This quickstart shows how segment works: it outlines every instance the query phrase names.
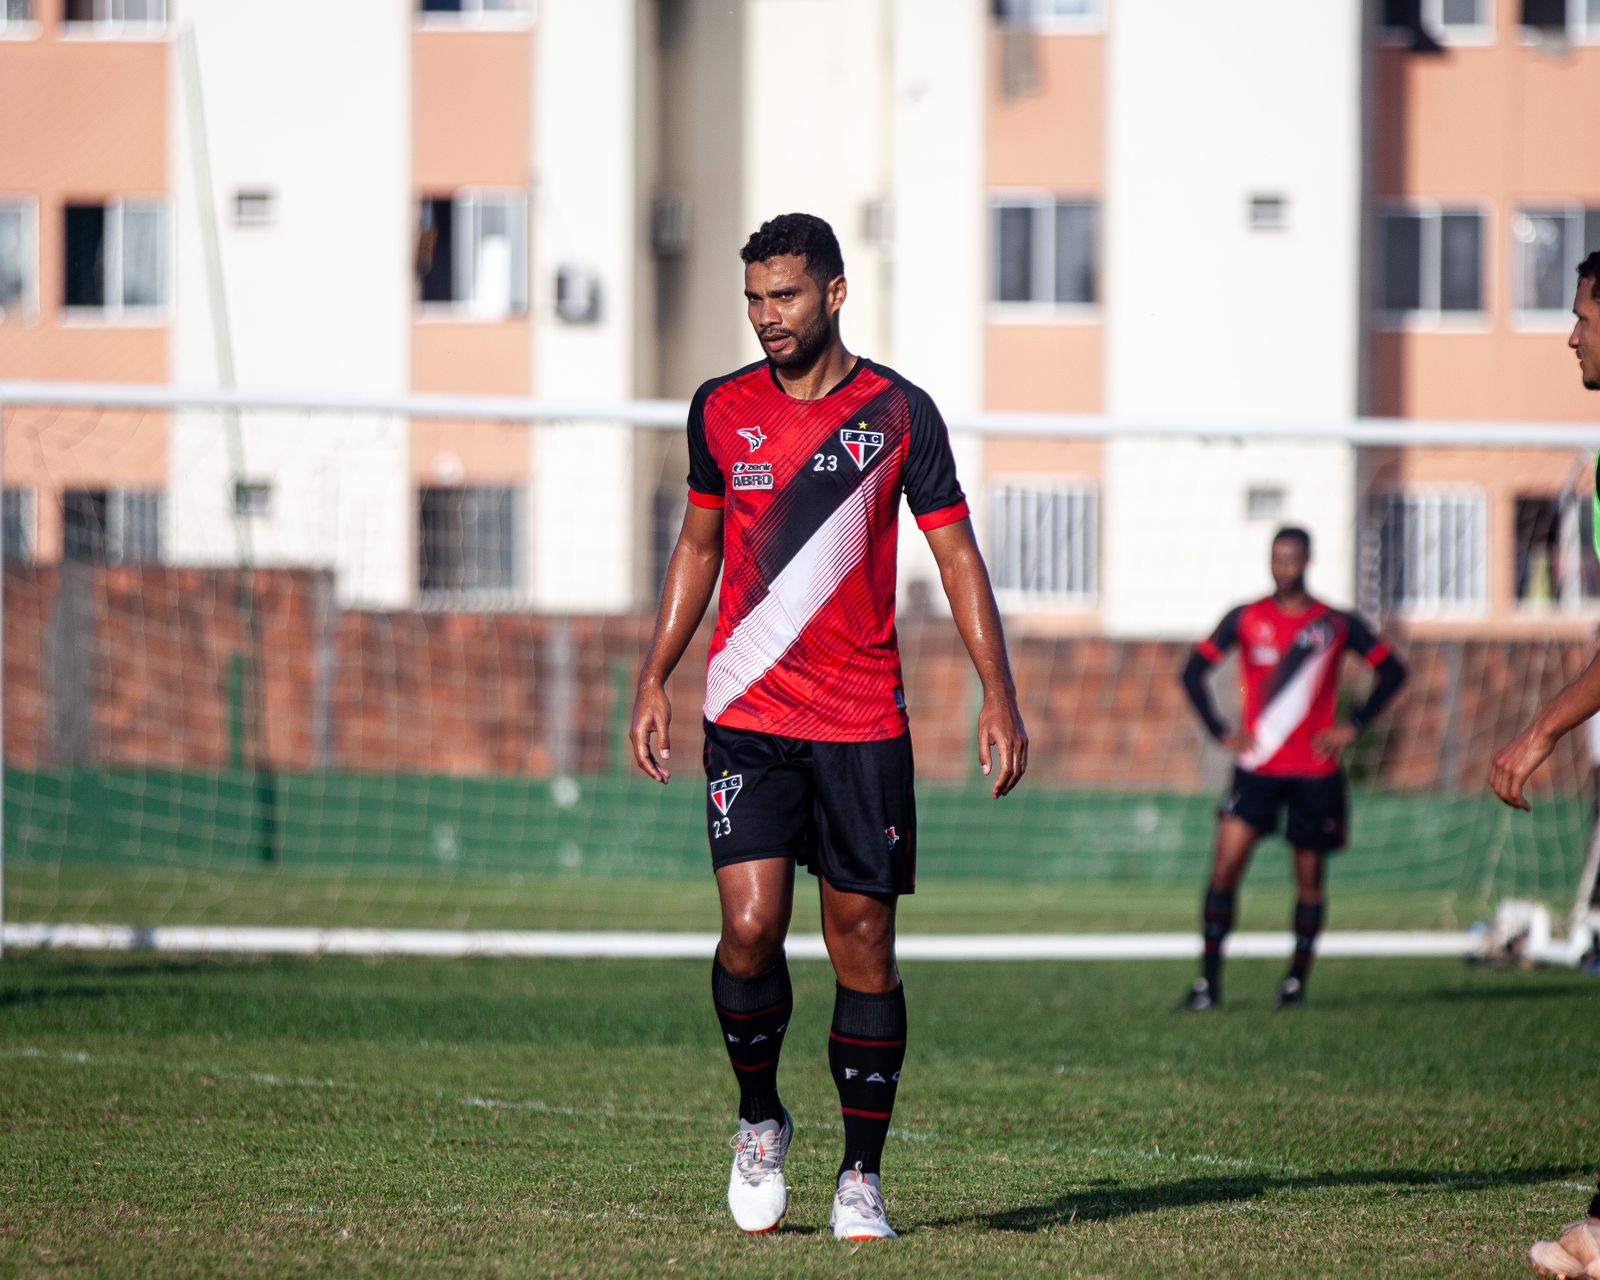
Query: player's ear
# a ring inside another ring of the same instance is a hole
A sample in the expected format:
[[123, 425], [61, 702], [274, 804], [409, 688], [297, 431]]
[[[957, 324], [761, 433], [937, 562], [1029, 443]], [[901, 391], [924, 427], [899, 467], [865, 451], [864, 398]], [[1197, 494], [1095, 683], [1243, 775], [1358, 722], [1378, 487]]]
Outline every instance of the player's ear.
[[837, 314], [844, 304], [847, 294], [847, 284], [846, 277], [841, 274], [830, 281], [825, 292], [826, 302], [830, 316]]

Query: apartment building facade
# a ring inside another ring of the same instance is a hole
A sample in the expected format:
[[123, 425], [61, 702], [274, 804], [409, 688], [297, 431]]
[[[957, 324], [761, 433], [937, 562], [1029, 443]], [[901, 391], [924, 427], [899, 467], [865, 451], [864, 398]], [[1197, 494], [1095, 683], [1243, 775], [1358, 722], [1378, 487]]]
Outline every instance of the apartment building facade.
[[[1588, 423], [1594, 416], [1561, 347], [1575, 261], [1600, 236], [1600, 164], [1565, 141], [1600, 98], [1600, 4], [1587, 0], [1236, 0], [1221, 9], [1166, 0], [348, 0], [256, 6], [221, 0], [4, 0], [0, 5], [0, 375], [351, 394], [484, 393], [596, 404], [688, 396], [702, 378], [753, 358], [739, 299], [738, 245], [763, 216], [814, 208], [839, 229], [851, 280], [847, 340], [927, 386], [946, 412], [1003, 603], [1023, 629], [1187, 636], [1260, 584], [1269, 529], [1291, 518], [1318, 536], [1318, 588], [1428, 629], [1587, 628], [1600, 613], [1600, 584], [1572, 551], [1586, 533], [1574, 451], [1357, 450], [1328, 436], [1355, 417]], [[6, 443], [6, 540], [10, 555], [336, 565], [350, 603], [624, 611], [648, 605], [681, 503], [682, 441], [605, 421], [536, 431], [496, 424], [288, 412], [245, 416], [99, 413], [30, 436], [18, 414]], [[960, 425], [1004, 413], [1215, 429], [1212, 438], [973, 434]], [[935, 597], [930, 566], [909, 530], [902, 551], [909, 599]], [[1273, 443], [1226, 440], [1227, 427], [1265, 424], [1293, 430]]]

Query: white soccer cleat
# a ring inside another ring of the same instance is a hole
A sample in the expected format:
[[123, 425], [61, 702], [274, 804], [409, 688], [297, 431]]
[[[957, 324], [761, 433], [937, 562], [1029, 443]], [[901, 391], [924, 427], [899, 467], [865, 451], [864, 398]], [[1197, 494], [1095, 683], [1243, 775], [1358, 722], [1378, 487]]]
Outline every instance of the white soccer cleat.
[[787, 1211], [788, 1190], [784, 1172], [784, 1161], [793, 1133], [792, 1119], [785, 1109], [782, 1122], [771, 1120], [748, 1126], [741, 1118], [741, 1127], [729, 1142], [735, 1153], [728, 1188], [728, 1204], [736, 1225], [747, 1233], [761, 1233], [775, 1230]]
[[859, 1162], [855, 1168], [840, 1175], [830, 1217], [830, 1225], [835, 1238], [856, 1241], [898, 1238], [897, 1234], [887, 1222], [879, 1175], [875, 1173], [863, 1174]]

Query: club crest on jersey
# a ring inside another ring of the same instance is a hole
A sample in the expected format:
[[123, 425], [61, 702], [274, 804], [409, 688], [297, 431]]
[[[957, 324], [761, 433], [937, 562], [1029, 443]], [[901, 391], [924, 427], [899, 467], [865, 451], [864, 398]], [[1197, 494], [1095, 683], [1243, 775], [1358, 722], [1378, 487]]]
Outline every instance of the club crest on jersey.
[[876, 431], [866, 430], [867, 422], [861, 421], [856, 429], [849, 428], [841, 429], [839, 436], [841, 443], [860, 469], [864, 469], [882, 448], [884, 443], [884, 433]]
[[710, 798], [720, 813], [726, 816], [742, 788], [742, 773], [714, 780], [709, 783], [709, 792]]
[[737, 434], [748, 442], [749, 451], [753, 452], [760, 449], [767, 438], [758, 424], [752, 428], [741, 428], [737, 430]]
[[732, 465], [732, 487], [736, 490], [772, 490], [774, 485], [771, 463], [756, 463], [739, 461]]

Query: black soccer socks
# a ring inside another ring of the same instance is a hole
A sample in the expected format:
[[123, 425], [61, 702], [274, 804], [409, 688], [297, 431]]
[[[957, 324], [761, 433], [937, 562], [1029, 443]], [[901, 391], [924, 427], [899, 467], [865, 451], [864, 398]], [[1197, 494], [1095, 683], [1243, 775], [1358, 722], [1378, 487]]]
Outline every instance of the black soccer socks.
[[786, 957], [766, 973], [751, 979], [736, 978], [714, 959], [712, 978], [713, 997], [725, 1045], [740, 1088], [739, 1119], [753, 1125], [769, 1120], [782, 1121], [783, 1111], [776, 1084], [781, 1047], [794, 1005]]
[[1213, 1001], [1220, 999], [1220, 978], [1224, 941], [1235, 923], [1237, 891], [1232, 889], [1222, 890], [1211, 886], [1204, 897], [1202, 931], [1204, 946], [1203, 975], [1209, 987]]
[[1312, 903], [1297, 901], [1293, 917], [1294, 952], [1289, 976], [1304, 984], [1313, 962], [1316, 942], [1322, 928], [1325, 915], [1325, 906], [1322, 902]]
[[860, 1167], [862, 1174], [878, 1172], [905, 1053], [907, 1022], [903, 985], [882, 994], [864, 993], [838, 986], [829, 1045], [829, 1062], [838, 1093], [845, 1137], [845, 1150], [839, 1173]]

